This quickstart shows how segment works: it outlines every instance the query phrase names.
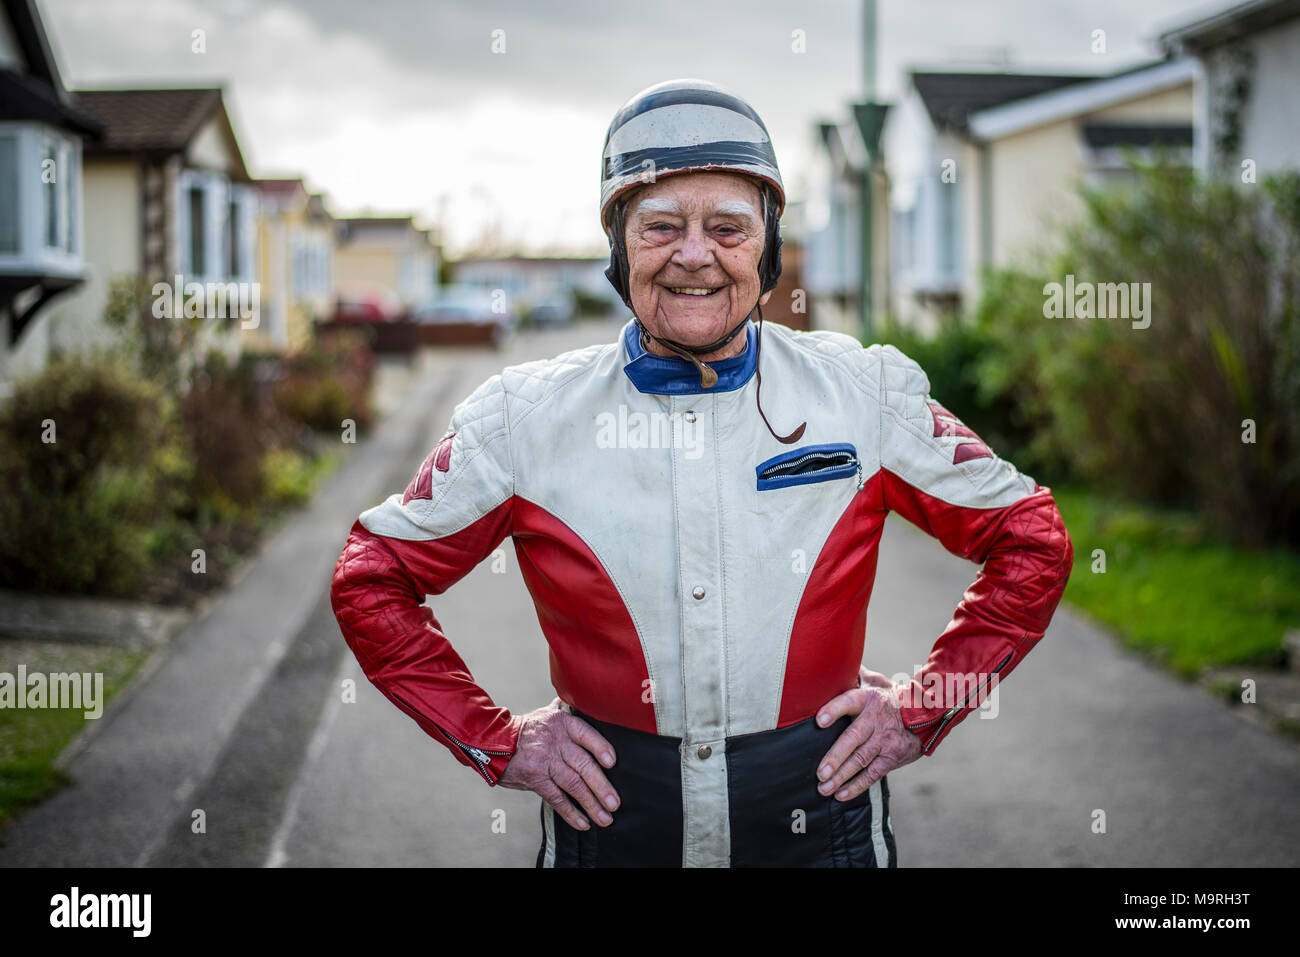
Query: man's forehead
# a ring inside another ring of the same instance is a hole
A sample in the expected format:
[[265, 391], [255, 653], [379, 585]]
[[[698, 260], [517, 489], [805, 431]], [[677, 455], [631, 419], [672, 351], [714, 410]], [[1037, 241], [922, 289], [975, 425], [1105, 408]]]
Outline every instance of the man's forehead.
[[694, 213], [746, 216], [758, 219], [762, 216], [756, 201], [759, 197], [758, 187], [743, 180], [729, 181], [731, 176], [719, 181], [699, 181], [689, 184], [685, 178], [674, 184], [671, 190], [649, 192], [645, 189], [632, 199], [631, 214], [685, 214]]

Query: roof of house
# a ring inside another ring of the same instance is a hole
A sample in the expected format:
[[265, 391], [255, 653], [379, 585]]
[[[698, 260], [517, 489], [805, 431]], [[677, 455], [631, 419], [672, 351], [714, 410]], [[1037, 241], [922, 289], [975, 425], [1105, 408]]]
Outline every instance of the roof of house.
[[912, 81], [936, 127], [960, 133], [967, 132], [969, 114], [982, 110], [1096, 78], [1095, 76], [1042, 74], [912, 72]]
[[64, 87], [38, 11], [33, 0], [0, 0], [0, 10], [12, 25], [14, 37], [21, 52], [25, 70], [0, 69], [0, 117], [21, 120], [37, 120], [63, 126], [85, 134], [94, 135], [99, 132], [99, 126], [94, 119], [78, 108], [74, 100]]
[[372, 235], [397, 232], [421, 236], [432, 245], [431, 230], [416, 226], [413, 214], [403, 216], [380, 216], [334, 217], [339, 241], [345, 244], [360, 234], [365, 233]]
[[1089, 82], [1072, 84], [976, 112], [968, 116], [968, 127], [974, 137], [985, 141], [994, 140], [1048, 123], [1086, 114], [1134, 99], [1193, 83], [1196, 66], [1190, 59], [1172, 59], [1143, 64], [1109, 76], [1089, 78]]
[[1252, 33], [1258, 32], [1300, 16], [1300, 0], [1248, 0], [1248, 1], [1191, 22], [1161, 34], [1159, 40], [1164, 49], [1172, 53], [1197, 52], [1215, 47]]
[[301, 190], [306, 192], [305, 186], [301, 178], [269, 178], [254, 180], [255, 184], [263, 193], [284, 194], [291, 193]]
[[104, 135], [96, 149], [105, 152], [175, 152], [184, 150], [206, 121], [222, 109], [222, 92], [220, 88], [189, 88], [185, 89], [125, 89], [76, 91], [76, 96], [83, 108], [97, 118], [104, 126]]
[[103, 127], [95, 118], [69, 101], [65, 101], [51, 86], [38, 76], [9, 69], [0, 69], [0, 118], [12, 120], [34, 120], [64, 127], [92, 137], [100, 133]]
[[307, 215], [310, 220], [336, 222], [328, 207], [324, 194], [320, 193], [310, 193], [307, 199]]
[[413, 225], [413, 216], [408, 215], [404, 216], [378, 216], [344, 217], [337, 219], [340, 223], [345, 225], [349, 228], [358, 229], [376, 228], [374, 229], [391, 228], [396, 226]]

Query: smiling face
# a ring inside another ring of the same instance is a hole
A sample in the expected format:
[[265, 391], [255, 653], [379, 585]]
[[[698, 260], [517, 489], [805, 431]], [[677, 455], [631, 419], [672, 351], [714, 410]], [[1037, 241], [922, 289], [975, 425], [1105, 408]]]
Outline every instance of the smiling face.
[[[753, 309], [757, 300], [765, 304], [771, 292], [759, 296], [761, 285], [758, 270], [764, 247], [761, 192], [754, 180], [734, 173], [676, 173], [639, 189], [630, 202], [625, 221], [630, 293], [634, 311], [651, 334], [690, 345], [705, 345], [725, 335]], [[700, 357], [709, 362], [739, 354], [745, 348], [746, 337], [739, 335], [716, 353]], [[674, 355], [651, 341], [646, 348], [661, 355]]]

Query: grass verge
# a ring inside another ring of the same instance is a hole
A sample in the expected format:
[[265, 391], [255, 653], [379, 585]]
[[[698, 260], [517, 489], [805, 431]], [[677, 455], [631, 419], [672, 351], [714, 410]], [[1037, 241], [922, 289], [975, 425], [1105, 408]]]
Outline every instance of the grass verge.
[[1236, 664], [1283, 665], [1282, 639], [1287, 629], [1300, 627], [1300, 552], [1279, 548], [1251, 552], [1213, 539], [1195, 514], [1121, 503], [1078, 488], [1052, 489], [1074, 545], [1075, 565], [1064, 597], [1113, 629], [1129, 647], [1149, 654], [1183, 677], [1194, 677], [1207, 668]]
[[[0, 842], [8, 825], [23, 809], [46, 798], [71, 782], [67, 774], [54, 766], [58, 756], [91, 719], [84, 717], [85, 709], [0, 707]], [[19, 665], [26, 665], [26, 675], [71, 672], [103, 673], [102, 708], [128, 683], [148, 656], [147, 650], [59, 642], [0, 639], [0, 673], [17, 677]]]

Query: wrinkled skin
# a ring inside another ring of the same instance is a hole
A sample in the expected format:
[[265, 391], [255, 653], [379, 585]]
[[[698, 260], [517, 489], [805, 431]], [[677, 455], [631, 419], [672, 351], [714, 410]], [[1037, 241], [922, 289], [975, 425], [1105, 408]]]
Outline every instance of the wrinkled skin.
[[826, 727], [844, 715], [853, 715], [854, 719], [818, 765], [819, 792], [825, 795], [833, 794], [840, 801], [852, 800], [889, 772], [921, 757], [921, 739], [903, 725], [898, 692], [890, 679], [863, 666], [860, 670], [862, 686], [838, 695], [820, 709], [817, 717], [819, 726]]
[[507, 788], [535, 791], [571, 826], [579, 830], [589, 830], [589, 820], [574, 806], [574, 801], [602, 827], [612, 823], [610, 812], [617, 809], [620, 800], [600, 767], [612, 767], [617, 757], [612, 746], [586, 722], [560, 709], [560, 698], [555, 698], [552, 703], [525, 716], [515, 752], [497, 783]]
[[[723, 336], [753, 310], [756, 303], [766, 303], [772, 292], [760, 294], [759, 268], [765, 241], [761, 192], [753, 179], [733, 173], [690, 173], [671, 175], [639, 188], [631, 198], [625, 219], [630, 296], [635, 314], [654, 335], [694, 346], [708, 344]], [[722, 348], [700, 358], [711, 362], [740, 354], [747, 342], [740, 334]], [[704, 297], [675, 293], [674, 287], [717, 290]], [[651, 340], [645, 347], [657, 355], [675, 355]]]

